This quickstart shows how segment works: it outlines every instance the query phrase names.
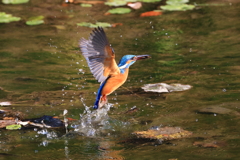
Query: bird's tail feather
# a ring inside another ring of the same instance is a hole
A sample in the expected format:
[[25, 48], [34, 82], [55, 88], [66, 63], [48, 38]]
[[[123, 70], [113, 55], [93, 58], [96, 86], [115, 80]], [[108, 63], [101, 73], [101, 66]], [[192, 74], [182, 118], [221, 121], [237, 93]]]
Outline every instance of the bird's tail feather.
[[104, 86], [107, 80], [107, 78], [105, 81], [101, 83], [100, 87], [97, 94], [95, 103], [93, 107], [93, 109], [97, 109], [102, 107], [103, 105], [107, 103], [107, 99], [106, 95], [102, 95], [101, 93]]

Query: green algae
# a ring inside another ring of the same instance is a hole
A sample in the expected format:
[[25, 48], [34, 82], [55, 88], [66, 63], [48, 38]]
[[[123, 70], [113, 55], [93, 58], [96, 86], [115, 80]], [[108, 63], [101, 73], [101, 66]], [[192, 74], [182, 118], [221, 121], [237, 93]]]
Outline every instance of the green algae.
[[8, 14], [4, 12], [0, 12], [0, 23], [8, 23], [16, 21], [20, 21], [22, 19], [19, 17], [15, 17], [10, 14]]

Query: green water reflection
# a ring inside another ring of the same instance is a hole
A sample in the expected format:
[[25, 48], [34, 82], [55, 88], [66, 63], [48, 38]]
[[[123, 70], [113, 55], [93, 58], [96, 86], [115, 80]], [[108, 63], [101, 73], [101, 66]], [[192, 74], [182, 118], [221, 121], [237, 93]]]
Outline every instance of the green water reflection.
[[[114, 122], [129, 122], [127, 126], [117, 125], [114, 131], [107, 131], [97, 138], [90, 138], [79, 135], [64, 134], [62, 130], [53, 130], [60, 136], [48, 138], [31, 129], [12, 131], [0, 130], [0, 157], [4, 159], [106, 159], [110, 157], [118, 159], [195, 159], [239, 159], [240, 140], [239, 117], [240, 59], [239, 52], [240, 48], [239, 37], [240, 26], [239, 15], [240, 8], [239, 3], [226, 1], [222, 2], [214, 1], [197, 1], [197, 3], [210, 5], [199, 5], [193, 11], [179, 12], [166, 12], [162, 16], [139, 18], [139, 12], [155, 9], [157, 5], [149, 4], [142, 9], [125, 15], [116, 15], [102, 16], [110, 8], [103, 5], [96, 5], [92, 8], [84, 8], [77, 5], [61, 6], [61, 1], [33, 1], [25, 5], [0, 5], [1, 10], [16, 16], [27, 18], [40, 15], [45, 16], [45, 24], [37, 26], [26, 26], [23, 21], [6, 24], [0, 24], [0, 77], [0, 102], [8, 101], [12, 102], [13, 106], [0, 108], [23, 112], [26, 118], [32, 118], [44, 115], [60, 115], [64, 109], [68, 109], [68, 117], [79, 119], [79, 114], [83, 112], [84, 106], [80, 98], [84, 98], [84, 103], [88, 106], [92, 106], [95, 98], [93, 93], [97, 91], [99, 85], [92, 76], [78, 48], [78, 42], [81, 37], [87, 38], [92, 29], [81, 27], [77, 27], [76, 23], [87, 21], [93, 23], [97, 22], [122, 23], [124, 25], [106, 29], [106, 33], [116, 53], [117, 62], [124, 54], [149, 54], [152, 58], [145, 61], [138, 62], [131, 67], [128, 81], [124, 85], [109, 97], [109, 102], [114, 104], [114, 108], [108, 113]], [[158, 125], [177, 126], [193, 132], [192, 136], [186, 139], [170, 141], [160, 145], [154, 141], [135, 140], [131, 134], [135, 130], [145, 130]], [[189, 84], [193, 86], [191, 90], [183, 92], [176, 92], [167, 94], [145, 93], [140, 88], [143, 84], [159, 82]], [[218, 148], [210, 148], [193, 145], [198, 142], [217, 144]], [[201, 110], [210, 107], [216, 107], [215, 113], [204, 114]], [[134, 106], [138, 108], [137, 112], [127, 113], [127, 111]], [[230, 112], [222, 112], [222, 108], [228, 108]]]

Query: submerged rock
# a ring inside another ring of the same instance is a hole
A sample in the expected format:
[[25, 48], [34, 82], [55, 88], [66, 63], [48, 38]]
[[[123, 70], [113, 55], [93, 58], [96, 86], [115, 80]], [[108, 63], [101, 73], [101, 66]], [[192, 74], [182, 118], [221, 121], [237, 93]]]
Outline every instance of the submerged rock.
[[204, 141], [196, 141], [192, 144], [195, 146], [207, 148], [217, 148], [222, 147], [227, 145], [226, 142], [222, 141], [208, 141], [210, 142]]
[[239, 115], [239, 114], [238, 112], [227, 108], [216, 106], [210, 106], [208, 107], [202, 108], [197, 111], [198, 113], [207, 114], [232, 114]]
[[154, 129], [150, 129], [146, 131], [137, 131], [132, 134], [136, 135], [139, 138], [154, 139], [163, 141], [166, 140], [180, 139], [192, 135], [192, 132], [187, 131], [182, 129], [179, 127], [155, 127]]

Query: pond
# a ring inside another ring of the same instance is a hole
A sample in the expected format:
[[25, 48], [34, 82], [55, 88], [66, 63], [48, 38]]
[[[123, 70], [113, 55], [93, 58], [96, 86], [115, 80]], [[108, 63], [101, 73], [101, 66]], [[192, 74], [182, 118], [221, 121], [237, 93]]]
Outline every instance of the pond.
[[[95, 4], [91, 7], [82, 7], [78, 4], [66, 4], [60, 0], [32, 0], [24, 4], [10, 5], [0, 4], [1, 11], [21, 18], [20, 22], [0, 23], [0, 102], [10, 102], [11, 105], [1, 106], [1, 110], [10, 111], [9, 115], [2, 115], [6, 117], [12, 115], [22, 120], [42, 117], [44, 115], [54, 116], [64, 120], [63, 111], [67, 110], [69, 128], [51, 128], [25, 127], [15, 130], [0, 129], [0, 158], [5, 159], [87, 159], [127, 159], [132, 160], [145, 159], [149, 160], [154, 159], [239, 159], [240, 141], [239, 117], [240, 107], [240, 58], [239, 54], [240, 46], [240, 20], [240, 4], [235, 0], [218, 1], [214, 0], [207, 1], [203, 0], [189, 1], [196, 6], [193, 10], [183, 11], [165, 11], [162, 15], [149, 17], [139, 17], [141, 13], [158, 9], [166, 2], [144, 3], [141, 8], [122, 15], [104, 15], [109, 9], [114, 8], [103, 4]], [[151, 55], [150, 59], [136, 62], [130, 69], [129, 77], [125, 84], [108, 97], [109, 104], [103, 112], [92, 110], [99, 84], [92, 75], [78, 47], [81, 37], [88, 38], [93, 29], [76, 25], [83, 22], [97, 23], [95, 22], [123, 23], [114, 27], [104, 29], [111, 45], [115, 49], [117, 63], [125, 54], [142, 55], [146, 54]], [[138, 138], [132, 133], [136, 131], [145, 131], [151, 128], [164, 126], [173, 127], [179, 127], [192, 133], [190, 137], [174, 140], [162, 141], [150, 139]], [[145, 92], [140, 88], [147, 84], [155, 83], [177, 83], [193, 86], [189, 91], [165, 93]], [[36, 25], [25, 25], [26, 20], [34, 16], [44, 16], [44, 24]], [[93, 123], [91, 118], [99, 116], [100, 120]], [[83, 125], [86, 129], [82, 130]]]

